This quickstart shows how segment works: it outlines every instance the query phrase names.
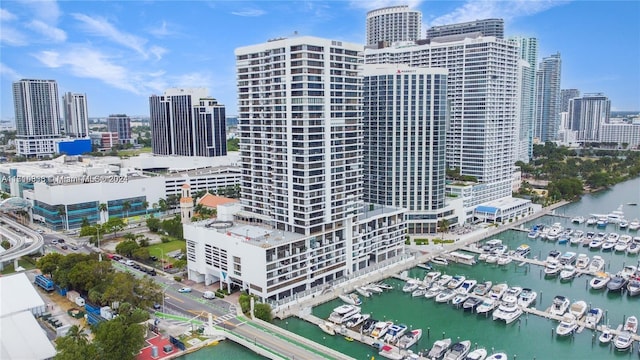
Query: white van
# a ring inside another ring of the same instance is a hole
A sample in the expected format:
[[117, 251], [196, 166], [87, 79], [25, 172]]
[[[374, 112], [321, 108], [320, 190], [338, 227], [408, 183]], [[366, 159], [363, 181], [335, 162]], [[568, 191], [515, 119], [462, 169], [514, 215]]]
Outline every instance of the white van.
[[203, 294], [203, 298], [208, 299], [214, 299], [216, 297], [214, 292], [210, 291], [205, 291]]

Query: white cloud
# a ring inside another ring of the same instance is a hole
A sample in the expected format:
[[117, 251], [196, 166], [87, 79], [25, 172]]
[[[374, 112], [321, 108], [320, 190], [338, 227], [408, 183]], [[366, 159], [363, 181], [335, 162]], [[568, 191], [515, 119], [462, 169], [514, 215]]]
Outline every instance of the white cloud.
[[23, 46], [28, 45], [27, 37], [21, 32], [13, 28], [6, 25], [2, 25], [2, 28], [0, 32], [0, 42], [12, 46]]
[[246, 10], [230, 12], [232, 13], [231, 14], [238, 16], [249, 17], [258, 17], [266, 14], [266, 11], [259, 9], [244, 9]]
[[97, 36], [104, 37], [118, 44], [122, 45], [135, 51], [147, 58], [148, 56], [144, 46], [146, 44], [147, 40], [131, 34], [120, 31], [105, 19], [101, 18], [94, 18], [84, 14], [76, 13], [71, 15], [77, 20], [83, 23], [87, 31]]
[[39, 33], [50, 40], [56, 42], [62, 42], [66, 41], [67, 37], [66, 32], [58, 28], [49, 25], [39, 20], [32, 20], [27, 26], [33, 30]]
[[207, 73], [197, 72], [193, 72], [170, 77], [170, 80], [173, 85], [179, 87], [204, 87], [209, 88], [213, 82], [211, 74]]
[[18, 72], [4, 64], [5, 63], [0, 63], [0, 75], [5, 78], [10, 79], [8, 80], [15, 81], [24, 78], [24, 76], [20, 75]]
[[165, 54], [169, 51], [168, 50], [159, 46], [151, 46], [149, 50], [149, 52], [155, 56], [156, 58], [156, 60], [160, 60], [163, 56]]
[[0, 9], [0, 21], [11, 21], [17, 19], [17, 16], [5, 9], [1, 8]]
[[57, 24], [58, 20], [61, 15], [60, 9], [56, 0], [23, 0], [23, 2], [29, 6], [33, 12], [33, 18], [43, 21], [50, 24]]
[[419, 5], [424, 1], [422, 0], [351, 0], [349, 5], [353, 8], [358, 8], [368, 10], [372, 10], [391, 6], [404, 5], [408, 5], [412, 9], [417, 9]]
[[457, 8], [450, 13], [440, 16], [430, 21], [429, 26], [449, 24], [471, 21], [479, 19], [494, 18], [503, 18], [506, 22], [518, 17], [532, 15], [544, 11], [556, 6], [565, 4], [568, 1], [548, 0], [514, 0], [510, 1], [476, 0], [469, 0], [461, 6]]
[[166, 37], [174, 34], [174, 32], [170, 30], [169, 30], [167, 22], [163, 20], [161, 25], [158, 27], [149, 29], [148, 32], [153, 35], [160, 38]]

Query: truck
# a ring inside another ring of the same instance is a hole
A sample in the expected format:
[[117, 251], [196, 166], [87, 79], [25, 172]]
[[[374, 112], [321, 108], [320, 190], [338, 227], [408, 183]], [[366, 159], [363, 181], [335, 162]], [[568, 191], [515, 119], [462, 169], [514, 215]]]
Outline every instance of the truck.
[[52, 291], [56, 288], [55, 287], [54, 281], [44, 275], [37, 275], [35, 278], [34, 283], [42, 288], [47, 291]]

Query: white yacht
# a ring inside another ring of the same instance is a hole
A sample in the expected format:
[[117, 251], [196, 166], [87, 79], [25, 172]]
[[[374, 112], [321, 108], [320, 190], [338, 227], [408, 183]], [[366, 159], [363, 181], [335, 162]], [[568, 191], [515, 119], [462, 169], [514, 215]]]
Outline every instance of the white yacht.
[[483, 252], [488, 253], [489, 253], [498, 247], [502, 245], [502, 240], [500, 239], [492, 239], [488, 241], [482, 246], [482, 248]]
[[594, 216], [590, 216], [586, 221], [587, 225], [590, 226], [596, 225], [598, 218]]
[[452, 340], [449, 338], [446, 339], [438, 340], [434, 342], [433, 346], [430, 350], [427, 355], [427, 358], [432, 359], [440, 359], [450, 347]]
[[489, 293], [489, 297], [492, 299], [496, 300], [500, 300], [501, 299], [508, 288], [508, 285], [505, 283], [499, 283], [501, 284], [497, 284], [492, 287]]
[[627, 289], [629, 297], [630, 296], [636, 296], [640, 294], [640, 278], [634, 278], [629, 281], [627, 285]]
[[383, 337], [386, 333], [390, 326], [394, 323], [389, 321], [386, 322], [382, 321], [378, 321], [374, 326], [373, 331], [372, 329], [371, 336], [375, 339], [379, 339]]
[[585, 325], [590, 328], [595, 329], [601, 320], [603, 315], [603, 310], [599, 308], [592, 308], [587, 314], [585, 320]]
[[429, 289], [425, 286], [420, 285], [417, 289], [412, 292], [411, 296], [414, 297], [420, 297], [424, 296], [426, 292]]
[[617, 252], [624, 252], [632, 241], [632, 237], [627, 234], [621, 235], [617, 243], [615, 244], [614, 249]]
[[586, 220], [584, 216], [576, 216], [572, 218], [571, 221], [573, 223], [581, 224], [585, 222]]
[[403, 292], [408, 293], [412, 293], [413, 291], [417, 289], [421, 282], [415, 279], [408, 279], [402, 289]]
[[554, 223], [551, 227], [547, 235], [547, 239], [554, 241], [558, 239], [560, 235], [560, 234], [564, 229], [560, 223]]
[[454, 290], [458, 293], [460, 293], [469, 294], [476, 285], [477, 281], [473, 279], [465, 279], [459, 287]]
[[631, 334], [636, 334], [638, 329], [638, 320], [635, 316], [631, 316], [627, 318], [623, 327], [623, 331], [627, 331], [633, 333]]
[[437, 271], [432, 271], [430, 272], [429, 272], [425, 275], [424, 282], [428, 284], [431, 284], [435, 282], [439, 279], [442, 274], [441, 272]]
[[354, 305], [344, 304], [333, 309], [333, 310], [328, 319], [330, 321], [337, 324], [341, 324], [345, 323], [349, 320], [355, 315], [361, 312], [361, 308]]
[[632, 348], [633, 342], [634, 341], [631, 333], [629, 332], [623, 332], [615, 336], [614, 340], [613, 340], [616, 350], [621, 351], [626, 351]]
[[352, 294], [343, 294], [339, 295], [339, 298], [346, 303], [352, 305], [361, 305], [362, 303], [361, 299], [355, 294], [351, 293]]
[[371, 292], [368, 291], [362, 287], [356, 287], [355, 291], [360, 295], [367, 298], [371, 296]]
[[387, 330], [384, 336], [384, 342], [390, 344], [394, 343], [396, 341], [401, 337], [405, 334], [404, 333], [409, 329], [406, 325], [402, 324], [392, 324]]
[[631, 221], [630, 221], [628, 226], [628, 230], [635, 231], [639, 230], [640, 228], [640, 221], [639, 219], [635, 219]]
[[578, 326], [576, 319], [573, 315], [568, 314], [563, 317], [561, 322], [557, 325], [556, 332], [557, 336], [568, 336], [575, 332]]
[[513, 287], [509, 287], [506, 291], [503, 297], [504, 298], [508, 297], [509, 296], [513, 297], [517, 299], [521, 293], [522, 293], [523, 289], [522, 287], [515, 286]]
[[512, 262], [513, 259], [509, 255], [505, 254], [500, 254], [495, 262], [499, 265], [506, 265]]
[[490, 291], [492, 286], [492, 282], [490, 281], [486, 281], [482, 283], [477, 285], [473, 291], [474, 295], [480, 296], [484, 296]]
[[607, 273], [603, 272], [599, 272], [595, 274], [594, 278], [591, 279], [589, 283], [590, 287], [595, 290], [603, 289], [611, 279], [610, 275]]
[[589, 272], [594, 273], [602, 271], [604, 269], [605, 263], [604, 259], [600, 256], [599, 255], [595, 255], [592, 259], [588, 269]]
[[453, 344], [444, 356], [443, 360], [463, 360], [469, 352], [471, 345], [471, 341], [467, 340]]
[[347, 321], [346, 326], [350, 328], [356, 327], [362, 324], [370, 318], [370, 314], [365, 314], [359, 313], [354, 315]]
[[570, 300], [567, 298], [563, 296], [556, 296], [553, 300], [552, 306], [547, 310], [550, 314], [562, 316], [567, 310], [570, 305]]
[[570, 242], [572, 245], [576, 245], [580, 244], [583, 240], [585, 235], [584, 231], [580, 230], [576, 230], [570, 238]]
[[437, 284], [443, 287], [444, 287], [450, 282], [453, 277], [452, 276], [447, 274], [443, 274], [437, 282]]
[[584, 254], [579, 254], [576, 259], [576, 263], [575, 267], [578, 269], [584, 270], [587, 269], [590, 262], [590, 259], [588, 255]]
[[442, 265], [444, 266], [448, 265], [448, 260], [442, 257], [439, 256], [432, 258], [431, 262], [438, 265]]
[[464, 281], [466, 280], [465, 276], [461, 275], [455, 275], [449, 282], [447, 285], [447, 288], [452, 289], [456, 289], [460, 286], [461, 286]]
[[560, 273], [560, 280], [565, 281], [572, 280], [575, 276], [577, 272], [577, 271], [575, 267], [571, 265], [565, 265], [562, 269]]
[[587, 308], [587, 304], [584, 300], [579, 300], [570, 305], [569, 310], [569, 314], [573, 315], [577, 320], [581, 319], [583, 317], [586, 312]]
[[497, 263], [499, 256], [500, 255], [494, 254], [490, 254], [485, 258], [485, 262], [488, 263], [493, 264]]
[[492, 299], [488, 298], [490, 299], [485, 299], [483, 303], [479, 305], [476, 309], [476, 313], [481, 314], [485, 314], [490, 312], [494, 309], [499, 305], [499, 300]]
[[514, 255], [516, 257], [524, 258], [528, 256], [530, 254], [531, 250], [530, 246], [526, 244], [522, 244], [515, 250]]
[[608, 222], [612, 223], [616, 223], [616, 224], [623, 220], [624, 220], [624, 213], [622, 210], [622, 204], [617, 210], [610, 212], [612, 213], [607, 214], [607, 218]]
[[613, 334], [611, 330], [608, 326], [603, 325], [601, 328], [601, 334], [599, 337], [599, 342], [602, 344], [606, 344], [610, 343], [613, 338]]
[[493, 320], [504, 320], [508, 324], [509, 324], [516, 320], [522, 315], [523, 311], [517, 304], [517, 298], [510, 296], [506, 296], [503, 301], [499, 306], [493, 313]]
[[325, 322], [318, 325], [322, 331], [330, 335], [335, 335], [335, 326], [333, 323], [329, 322]]
[[575, 263], [577, 255], [575, 252], [566, 252], [560, 257], [559, 262], [564, 265], [568, 264], [571, 265], [572, 265]]
[[529, 288], [524, 288], [518, 297], [518, 305], [522, 307], [522, 308], [526, 308], [528, 307], [536, 301], [537, 297], [537, 292]]
[[633, 277], [634, 277], [637, 270], [637, 267], [632, 265], [627, 265], [617, 274], [619, 275], [625, 279], [628, 280]]
[[495, 353], [486, 358], [485, 360], [508, 360], [508, 357], [506, 353], [500, 352], [499, 353]]
[[429, 299], [437, 296], [443, 289], [440, 285], [436, 284], [435, 284], [425, 292], [425, 298]]
[[361, 287], [363, 289], [371, 293], [376, 293], [378, 294], [383, 293], [384, 289], [375, 284], [369, 284]]
[[482, 348], [480, 348], [470, 352], [465, 359], [466, 360], [484, 360], [488, 354], [486, 349]]
[[547, 260], [544, 271], [545, 275], [546, 276], [551, 277], [556, 276], [562, 271], [562, 267], [559, 262], [558, 260], [552, 260]]
[[435, 297], [435, 301], [439, 303], [443, 303], [448, 302], [455, 297], [456, 293], [451, 289], [447, 288], [442, 291]]
[[640, 236], [636, 236], [635, 238], [634, 236], [632, 243], [630, 243], [626, 250], [627, 254], [638, 254], [640, 251]]
[[416, 329], [411, 331], [404, 334], [398, 341], [397, 346], [401, 349], [408, 349], [419, 341], [422, 335], [422, 330], [420, 329]]
[[469, 297], [470, 295], [466, 293], [457, 293], [451, 301], [451, 304], [456, 307], [458, 307], [464, 303]]

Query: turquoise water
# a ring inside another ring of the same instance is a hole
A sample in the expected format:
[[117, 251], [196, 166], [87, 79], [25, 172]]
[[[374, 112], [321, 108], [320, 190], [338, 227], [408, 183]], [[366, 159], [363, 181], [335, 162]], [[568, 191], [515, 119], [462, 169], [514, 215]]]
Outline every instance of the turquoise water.
[[221, 359], [230, 360], [237, 359], [250, 360], [257, 359], [255, 360], [267, 359], [242, 346], [231, 341], [226, 340], [221, 342], [217, 345], [208, 347], [187, 355], [179, 357], [178, 359], [185, 360], [202, 360]]
[[[388, 320], [423, 329], [423, 338], [411, 349], [415, 352], [432, 347], [433, 341], [446, 337], [454, 340], [470, 340], [475, 346], [486, 348], [490, 353], [500, 351], [508, 353], [511, 359], [638, 359], [636, 342], [633, 353], [620, 353], [598, 343], [597, 336], [593, 331], [586, 329], [581, 333], [567, 338], [558, 338], [551, 332], [557, 327], [557, 322], [532, 315], [523, 315], [520, 320], [509, 325], [457, 309], [447, 304], [437, 304], [432, 299], [414, 298], [398, 289], [363, 300], [363, 313], [369, 313], [378, 320]], [[542, 276], [540, 268], [532, 265], [519, 267], [515, 262], [505, 266], [482, 263], [472, 266], [454, 264], [438, 269], [449, 274], [461, 274], [479, 281], [505, 282], [512, 286], [530, 287], [540, 293], [535, 307], [544, 310], [549, 307], [554, 295], [564, 295], [572, 301], [583, 300], [594, 307], [600, 307], [606, 310], [606, 322], [615, 327], [627, 317], [633, 315], [640, 318], [640, 296], [633, 298], [619, 294], [610, 294], [605, 291], [595, 291], [587, 288], [588, 276], [579, 277], [570, 282], [560, 282], [558, 278], [549, 279]], [[640, 206], [628, 206], [629, 201], [640, 203], [640, 178], [619, 185], [609, 190], [586, 196], [580, 201], [558, 209], [556, 214], [569, 216], [580, 215], [587, 216], [591, 213], [609, 213], [622, 204], [627, 219], [640, 218]], [[620, 253], [591, 251], [587, 248], [529, 239], [524, 232], [510, 230], [494, 236], [501, 239], [513, 250], [521, 244], [529, 244], [532, 249], [531, 255], [544, 259], [551, 249], [603, 256], [607, 263], [607, 271], [616, 272], [626, 264], [638, 264], [638, 255], [628, 256]], [[316, 326], [295, 318], [290, 318], [275, 324], [291, 331], [358, 359], [382, 358], [372, 348], [357, 342], [347, 342], [340, 336], [328, 336]], [[199, 351], [185, 359], [215, 359], [225, 357], [232, 359], [253, 359], [256, 355], [236, 344], [226, 356], [219, 353], [228, 342], [224, 342], [217, 346]], [[575, 228], [587, 229], [586, 223], [581, 225], [571, 224], [570, 220], [555, 216], [547, 216], [530, 222], [550, 224], [557, 222]], [[342, 304], [341, 300], [335, 300], [312, 309], [315, 316], [326, 318], [333, 308]], [[426, 270], [415, 268], [410, 271], [410, 277], [424, 277]], [[389, 278], [387, 282], [401, 288], [402, 282]], [[626, 230], [617, 230], [611, 225], [605, 230], [626, 233]], [[233, 352], [241, 349], [248, 353]]]

